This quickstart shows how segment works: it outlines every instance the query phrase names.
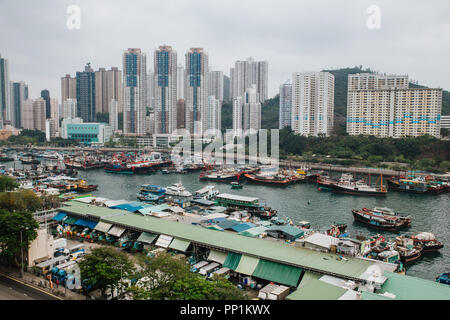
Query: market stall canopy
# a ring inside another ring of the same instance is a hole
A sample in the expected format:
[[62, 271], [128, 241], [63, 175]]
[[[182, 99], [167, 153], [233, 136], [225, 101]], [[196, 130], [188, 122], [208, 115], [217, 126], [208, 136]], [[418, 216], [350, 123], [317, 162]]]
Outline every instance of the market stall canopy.
[[119, 237], [124, 233], [126, 229], [118, 226], [113, 226], [108, 232], [109, 235], [113, 235], [114, 236]]
[[84, 219], [79, 219], [73, 224], [80, 226], [89, 227], [87, 228], [94, 229], [97, 224], [97, 222]]
[[240, 261], [242, 254], [235, 253], [231, 252], [229, 252], [226, 259], [223, 264], [223, 267], [226, 267], [230, 269], [235, 270], [237, 267]]
[[165, 248], [169, 247], [169, 246], [172, 241], [173, 237], [166, 235], [160, 235], [158, 238], [157, 242], [154, 244], [157, 246]]
[[259, 278], [270, 281], [286, 285], [291, 286], [297, 287], [299, 279], [301, 275], [303, 270], [300, 268], [267, 260], [261, 259], [258, 264], [253, 273], [253, 276]]
[[67, 215], [67, 214], [63, 212], [59, 212], [57, 215], [52, 218], [53, 220], [58, 221], [62, 221]]
[[112, 226], [112, 224], [101, 221], [95, 226], [95, 228], [94, 229], [101, 232], [107, 233], [109, 231]]
[[227, 257], [227, 253], [211, 249], [208, 257], [207, 260], [217, 262], [223, 265]]
[[238, 265], [236, 269], [235, 268], [235, 272], [247, 275], [252, 275], [258, 264], [260, 259], [244, 255], [243, 254]]
[[137, 241], [140, 242], [148, 244], [150, 244], [159, 236], [157, 235], [152, 233], [146, 232], [142, 232], [140, 236], [138, 237]]
[[186, 252], [186, 251], [191, 243], [190, 241], [189, 241], [176, 238], [170, 243], [169, 248], [184, 252]]

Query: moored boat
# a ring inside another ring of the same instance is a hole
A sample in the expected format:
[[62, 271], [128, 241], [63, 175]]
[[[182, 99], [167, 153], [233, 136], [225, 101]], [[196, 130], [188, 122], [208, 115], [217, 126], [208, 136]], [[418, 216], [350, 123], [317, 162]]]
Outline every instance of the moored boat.
[[360, 210], [351, 210], [355, 220], [356, 221], [366, 224], [370, 228], [387, 230], [396, 231], [402, 227], [406, 227], [410, 225], [411, 221], [412, 221], [410, 217], [405, 217], [387, 214], [382, 211], [378, 210], [371, 210], [364, 208]]

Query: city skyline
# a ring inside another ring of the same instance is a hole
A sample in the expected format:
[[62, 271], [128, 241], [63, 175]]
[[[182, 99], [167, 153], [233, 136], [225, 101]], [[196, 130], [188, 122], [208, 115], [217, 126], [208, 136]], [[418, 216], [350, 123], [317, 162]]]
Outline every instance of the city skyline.
[[[286, 81], [292, 72], [302, 72], [359, 65], [390, 74], [408, 74], [410, 79], [431, 87], [450, 88], [450, 81], [445, 73], [445, 57], [450, 44], [435, 40], [449, 33], [449, 26], [445, 18], [449, 13], [438, 6], [417, 2], [413, 5], [398, 2], [394, 4], [383, 1], [377, 3], [381, 10], [382, 23], [380, 30], [369, 30], [366, 25], [367, 16], [366, 9], [373, 3], [361, 1], [348, 8], [331, 2], [326, 6], [320, 4], [284, 2], [257, 4], [244, 2], [238, 4], [244, 9], [255, 8], [250, 15], [244, 10], [233, 11], [236, 2], [218, 4], [173, 2], [169, 4], [153, 4], [137, 1], [134, 7], [121, 10], [119, 2], [110, 1], [107, 7], [81, 0], [76, 3], [81, 9], [81, 29], [71, 31], [66, 27], [68, 0], [57, 3], [44, 1], [37, 3], [25, 1], [26, 16], [22, 8], [15, 7], [6, 2], [0, 3], [0, 11], [5, 13], [1, 23], [0, 33], [2, 40], [1, 55], [9, 60], [9, 80], [26, 82], [30, 88], [30, 97], [38, 97], [41, 90], [48, 89], [52, 97], [61, 97], [59, 79], [67, 73], [73, 75], [87, 62], [91, 62], [94, 71], [101, 67], [121, 66], [121, 53], [129, 47], [141, 48], [143, 52], [150, 54], [160, 45], [170, 45], [179, 53], [178, 60], [183, 60], [182, 54], [192, 47], [202, 47], [208, 53], [211, 70], [221, 71], [227, 76], [235, 61], [253, 57], [256, 61], [269, 61], [269, 98], [276, 95], [280, 84]], [[180, 18], [176, 25], [160, 33], [151, 32], [152, 27], [172, 15], [174, 20]], [[37, 34], [47, 34], [45, 45], [33, 46], [33, 50], [25, 49], [35, 41], [43, 41]], [[315, 20], [320, 23], [321, 28], [314, 30], [306, 26]], [[242, 22], [243, 15], [249, 15], [251, 27]], [[136, 14], [136, 25], [130, 25], [125, 22]], [[47, 19], [30, 20], [25, 17], [45, 17]], [[422, 14], [420, 20], [415, 19], [418, 13]], [[18, 43], [17, 38], [25, 39]], [[195, 36], [186, 37], [188, 33]]]

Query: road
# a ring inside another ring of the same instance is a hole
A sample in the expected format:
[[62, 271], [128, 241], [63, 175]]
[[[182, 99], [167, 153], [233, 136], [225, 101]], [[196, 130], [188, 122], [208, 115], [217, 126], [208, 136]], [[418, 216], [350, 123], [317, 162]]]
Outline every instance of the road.
[[0, 273], [0, 300], [62, 300], [58, 297], [50, 294], [42, 290], [20, 282], [17, 280], [9, 276]]

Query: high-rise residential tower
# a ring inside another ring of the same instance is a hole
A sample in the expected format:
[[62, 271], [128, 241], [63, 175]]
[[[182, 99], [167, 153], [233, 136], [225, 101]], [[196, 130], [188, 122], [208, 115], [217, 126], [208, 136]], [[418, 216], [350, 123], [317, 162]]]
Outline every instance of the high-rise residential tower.
[[107, 70], [104, 68], [99, 68], [99, 70], [95, 72], [95, 76], [96, 100], [95, 104], [97, 113], [109, 113], [109, 104], [112, 98], [113, 99], [117, 100], [119, 104], [119, 110], [121, 110], [122, 94], [122, 72], [116, 67], [112, 67], [111, 70]]
[[186, 128], [193, 134], [202, 134], [206, 125], [206, 111], [208, 103], [208, 54], [201, 48], [190, 48], [185, 56], [186, 66], [185, 90], [186, 124]]
[[206, 126], [204, 130], [204, 131], [211, 130], [216, 130], [220, 131], [221, 129], [221, 101], [214, 96], [212, 95], [208, 97], [208, 104], [206, 114]]
[[373, 135], [379, 137], [391, 137], [398, 138], [408, 136], [418, 136], [428, 134], [440, 138], [440, 121], [442, 106], [442, 89], [436, 88], [409, 88], [408, 75], [385, 75], [362, 73], [364, 74], [348, 74], [347, 108], [347, 133], [351, 135]]
[[45, 100], [40, 97], [36, 99], [29, 99], [24, 102], [24, 104], [21, 116], [22, 127], [25, 129], [44, 131], [45, 133], [46, 127], [46, 111]]
[[177, 53], [173, 50], [171, 46], [160, 46], [154, 53], [154, 91], [155, 133], [171, 134], [177, 127]]
[[252, 84], [246, 91], [244, 95], [243, 114], [243, 128], [244, 132], [248, 130], [257, 130], [261, 129], [261, 103], [257, 101], [259, 101], [259, 99], [256, 85]]
[[63, 77], [61, 77], [61, 103], [65, 103], [63, 102], [67, 100], [65, 99], [75, 99], [77, 98], [76, 79], [75, 77], [71, 77], [70, 74], [67, 74]]
[[334, 77], [331, 73], [325, 72], [301, 72], [292, 74], [292, 101], [291, 128], [295, 133], [307, 136], [317, 136], [320, 134], [330, 135], [333, 129], [334, 115]]
[[177, 68], [177, 100], [182, 99], [184, 99], [185, 79], [185, 70], [184, 68], [180, 63]]
[[9, 106], [10, 102], [9, 94], [10, 94], [9, 72], [8, 59], [4, 58], [3, 59], [0, 54], [0, 125], [2, 125], [4, 120], [11, 121], [11, 115], [8, 113], [11, 111]]
[[236, 136], [241, 136], [243, 127], [242, 125], [243, 111], [243, 102], [242, 97], [238, 97], [234, 99], [233, 100], [233, 135]]
[[10, 82], [10, 108], [12, 109], [11, 116], [11, 124], [16, 128], [21, 128], [22, 126], [21, 120], [24, 103], [28, 98], [28, 86], [22, 81], [20, 82]]
[[246, 90], [253, 84], [255, 84], [259, 95], [258, 102], [264, 102], [268, 97], [268, 61], [254, 61], [254, 59], [250, 57], [245, 61], [236, 61], [234, 68], [230, 68], [231, 94], [233, 99], [239, 96], [243, 96]]
[[279, 94], [279, 129], [282, 129], [286, 127], [290, 127], [291, 125], [292, 98], [292, 85], [289, 80], [285, 84], [280, 85]]
[[45, 100], [46, 108], [46, 119], [49, 119], [51, 117], [50, 113], [51, 115], [50, 99], [50, 95], [49, 90], [45, 89], [43, 90], [41, 90], [41, 97]]
[[124, 134], [141, 135], [146, 134], [146, 121], [145, 121], [147, 113], [146, 107], [147, 103], [147, 98], [146, 94], [147, 90], [147, 83], [146, 54], [142, 52], [140, 48], [130, 48], [123, 53], [123, 93], [122, 97], [123, 101], [123, 126]]
[[224, 99], [224, 79], [223, 72], [221, 71], [210, 71], [209, 74], [209, 96], [213, 96], [217, 99], [222, 103]]
[[73, 118], [77, 117], [77, 103], [76, 99], [66, 99], [63, 104], [63, 111], [62, 115], [63, 119], [69, 118]]
[[95, 122], [96, 116], [96, 96], [95, 77], [95, 73], [91, 67], [90, 68], [90, 63], [87, 63], [83, 72], [76, 72], [76, 88], [77, 110], [77, 117], [82, 118], [84, 122]]
[[109, 105], [109, 124], [112, 128], [113, 132], [118, 131], [118, 106], [119, 102], [117, 100], [113, 99], [111, 99]]

